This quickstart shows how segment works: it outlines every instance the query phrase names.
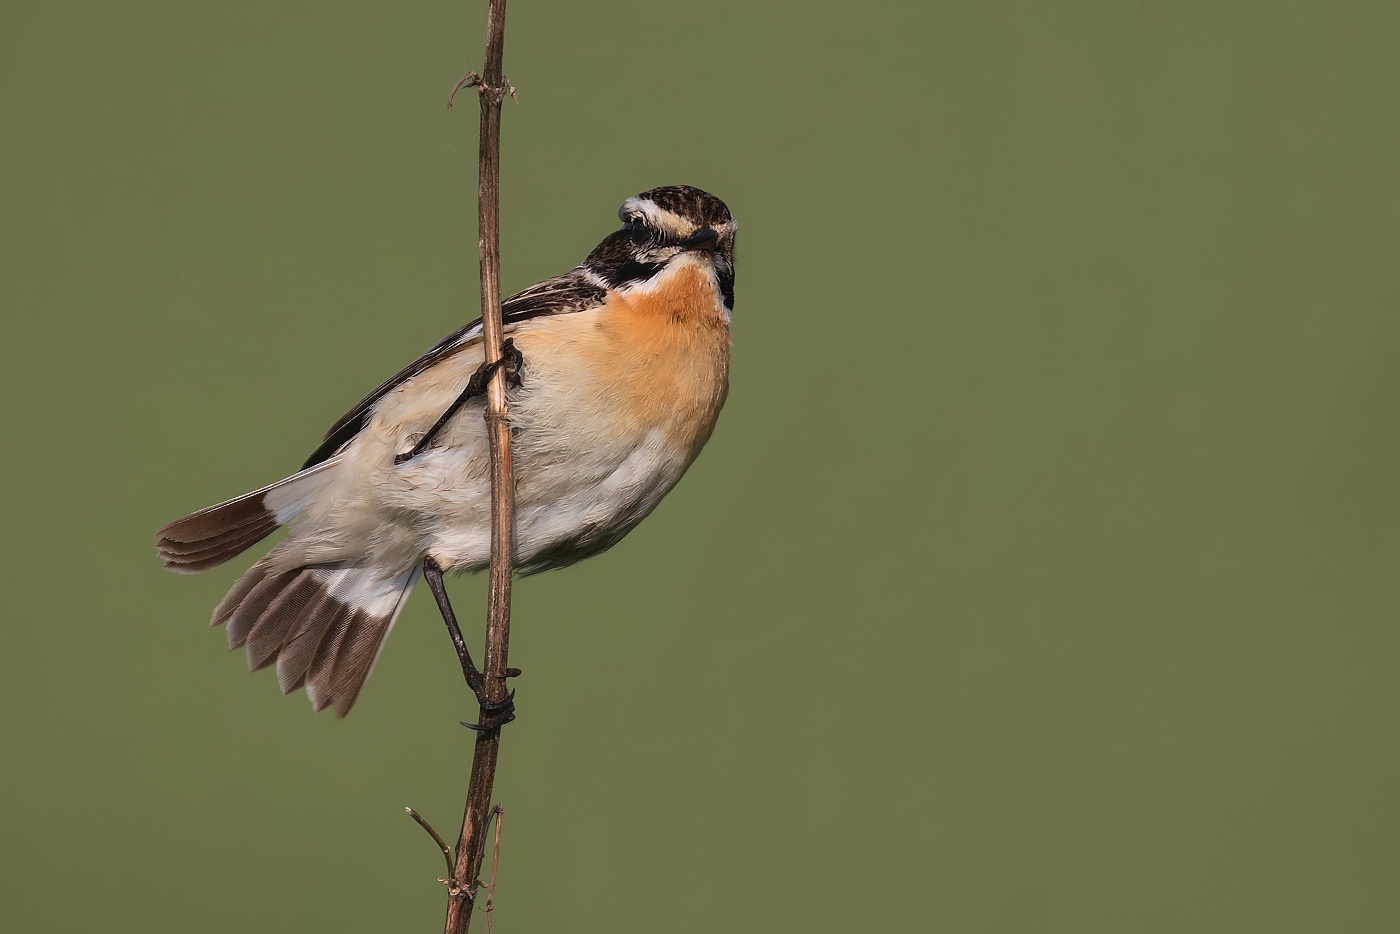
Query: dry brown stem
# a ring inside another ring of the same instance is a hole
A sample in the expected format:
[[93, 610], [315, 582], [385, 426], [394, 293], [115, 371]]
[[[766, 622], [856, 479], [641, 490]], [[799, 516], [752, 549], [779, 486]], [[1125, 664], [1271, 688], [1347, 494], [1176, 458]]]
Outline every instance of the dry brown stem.
[[[461, 83], [476, 87], [481, 107], [478, 191], [478, 224], [485, 362], [494, 363], [502, 358], [502, 333], [499, 237], [500, 129], [502, 99], [512, 91], [502, 72], [506, 0], [490, 0], [485, 64], [479, 78]], [[488, 386], [486, 417], [492, 464], [492, 546], [489, 579], [488, 614], [483, 673], [488, 701], [505, 701], [513, 563], [512, 544], [514, 493], [504, 367], [498, 368]], [[500, 727], [477, 732], [463, 821], [450, 878], [445, 934], [464, 934], [468, 931], [477, 894], [501, 735]], [[482, 708], [478, 722], [487, 723], [491, 714]]]

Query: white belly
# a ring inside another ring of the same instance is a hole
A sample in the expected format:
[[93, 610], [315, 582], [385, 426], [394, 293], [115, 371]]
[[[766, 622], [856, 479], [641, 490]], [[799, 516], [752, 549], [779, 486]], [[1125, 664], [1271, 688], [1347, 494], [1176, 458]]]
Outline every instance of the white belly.
[[[542, 458], [532, 456], [537, 448], [522, 435], [513, 460], [517, 466], [515, 550], [516, 567], [529, 572], [568, 565], [603, 551], [619, 541], [654, 508], [679, 479], [688, 464], [667, 449], [659, 430], [628, 443], [576, 450], [561, 459], [557, 447]], [[489, 562], [489, 541], [480, 516], [489, 515], [489, 488], [480, 492], [486, 501], [459, 514], [449, 514], [439, 525], [431, 551], [445, 567], [461, 570], [478, 570]]]

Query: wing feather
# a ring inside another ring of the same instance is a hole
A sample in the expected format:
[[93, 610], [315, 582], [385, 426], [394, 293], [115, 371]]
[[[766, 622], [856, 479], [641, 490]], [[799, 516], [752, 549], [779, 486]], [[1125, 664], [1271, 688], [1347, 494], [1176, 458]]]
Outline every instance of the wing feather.
[[[378, 386], [332, 426], [322, 443], [305, 462], [304, 469], [329, 459], [356, 435], [368, 422], [375, 405], [393, 389], [448, 357], [477, 343], [482, 333], [481, 319], [477, 319], [443, 338], [417, 359]], [[601, 305], [606, 299], [606, 289], [581, 269], [577, 268], [567, 274], [547, 280], [512, 296], [503, 302], [503, 321], [507, 335], [516, 325], [533, 318], [580, 312]]]

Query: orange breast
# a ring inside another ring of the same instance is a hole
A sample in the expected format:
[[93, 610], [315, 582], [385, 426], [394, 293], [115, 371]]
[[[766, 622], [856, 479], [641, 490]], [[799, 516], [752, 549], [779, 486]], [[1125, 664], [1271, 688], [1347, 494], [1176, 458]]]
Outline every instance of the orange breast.
[[726, 394], [730, 340], [727, 319], [709, 275], [695, 267], [683, 267], [667, 275], [651, 290], [609, 295], [608, 312], [601, 322], [611, 350], [602, 375], [607, 384], [616, 388], [619, 413], [639, 427], [663, 429], [669, 441], [698, 449], [708, 438]]
[[513, 335], [526, 361], [526, 387], [511, 415], [536, 438], [547, 438], [556, 451], [560, 443], [589, 450], [605, 450], [616, 444], [628, 451], [650, 434], [660, 431], [668, 448], [687, 464], [708, 438], [726, 396], [730, 340], [727, 316], [709, 276], [703, 269], [682, 267], [663, 273], [648, 291], [610, 292], [603, 307], [524, 323]]

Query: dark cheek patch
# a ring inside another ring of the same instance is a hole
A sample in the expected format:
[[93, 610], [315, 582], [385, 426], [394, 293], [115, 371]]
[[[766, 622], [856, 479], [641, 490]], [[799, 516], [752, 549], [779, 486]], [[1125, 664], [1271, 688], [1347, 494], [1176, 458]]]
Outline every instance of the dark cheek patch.
[[646, 281], [661, 271], [663, 264], [642, 262], [632, 259], [602, 273], [614, 288]]
[[627, 284], [645, 281], [658, 273], [664, 264], [641, 262], [636, 259], [637, 246], [631, 231], [625, 229], [611, 234], [598, 245], [585, 261], [585, 267], [605, 280], [613, 289]]

